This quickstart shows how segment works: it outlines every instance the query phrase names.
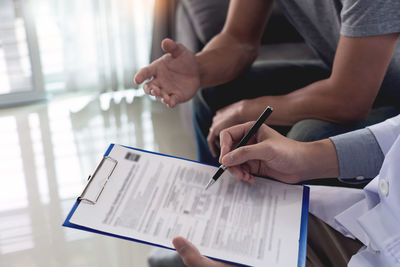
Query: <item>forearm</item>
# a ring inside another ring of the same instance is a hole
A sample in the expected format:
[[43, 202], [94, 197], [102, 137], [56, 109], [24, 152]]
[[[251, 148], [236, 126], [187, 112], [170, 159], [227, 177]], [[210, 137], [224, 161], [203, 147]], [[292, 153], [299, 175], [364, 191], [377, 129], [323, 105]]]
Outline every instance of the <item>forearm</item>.
[[341, 36], [339, 42], [336, 53], [331, 76], [327, 79], [316, 82], [283, 96], [275, 97], [271, 97], [264, 99], [270, 105], [274, 107], [276, 111], [270, 118], [271, 123], [277, 125], [292, 125], [297, 122], [304, 119], [318, 119], [338, 123], [345, 123], [354, 121], [363, 120], [369, 113], [380, 87], [390, 61], [394, 52], [399, 34], [392, 34], [359, 38], [353, 38]]
[[346, 123], [363, 119], [368, 112], [372, 104], [368, 103], [358, 104], [355, 95], [345, 88], [340, 88], [335, 85], [328, 79], [313, 83], [286, 95], [274, 96], [266, 96], [258, 98], [251, 107], [255, 112], [262, 109], [266, 105], [274, 106], [275, 112], [271, 116], [268, 123], [272, 125], [290, 126], [304, 119], [317, 119], [337, 123]]
[[329, 139], [325, 139], [319, 141], [304, 143], [301, 144], [303, 151], [301, 161], [302, 168], [300, 172], [300, 176], [303, 181], [312, 179], [323, 178], [335, 178], [339, 177], [339, 165], [336, 151], [333, 142]]
[[280, 101], [287, 104], [287, 107], [290, 118], [288, 123], [292, 124], [305, 119], [315, 119], [338, 123], [345, 123], [364, 119], [369, 112], [374, 98], [371, 98], [370, 101], [364, 101], [360, 102], [360, 94], [363, 90], [362, 85], [349, 86], [336, 83], [329, 78], [315, 82], [307, 86], [286, 95]]
[[202, 51], [195, 55], [199, 65], [200, 75], [200, 87], [207, 87], [214, 86], [231, 81], [251, 65], [257, 56], [259, 47], [257, 43], [243, 42], [237, 40], [232, 36], [227, 33], [221, 33], [216, 36], [206, 45]]
[[204, 48], [201, 52], [196, 55], [200, 71], [200, 83], [202, 87], [213, 86], [230, 81], [236, 77], [252, 64], [257, 55], [260, 44], [260, 40], [272, 9], [273, 0], [249, 0], [245, 1], [239, 0], [231, 0], [230, 3], [228, 13], [224, 27], [220, 34], [216, 35]]

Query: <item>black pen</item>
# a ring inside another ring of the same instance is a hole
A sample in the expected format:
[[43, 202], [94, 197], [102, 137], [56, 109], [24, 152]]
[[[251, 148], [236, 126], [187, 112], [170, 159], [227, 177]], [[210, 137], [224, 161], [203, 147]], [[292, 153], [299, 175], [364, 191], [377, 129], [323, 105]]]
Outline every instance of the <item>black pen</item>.
[[[236, 149], [247, 144], [247, 143], [253, 135], [257, 132], [260, 127], [265, 121], [273, 111], [273, 107], [267, 106], [266, 108], [257, 120], [246, 134], [240, 141], [236, 147], [235, 149]], [[226, 166], [222, 165], [220, 165], [217, 171], [214, 175], [210, 180], [206, 186], [205, 189], [206, 190], [217, 181], [217, 180], [227, 168]]]

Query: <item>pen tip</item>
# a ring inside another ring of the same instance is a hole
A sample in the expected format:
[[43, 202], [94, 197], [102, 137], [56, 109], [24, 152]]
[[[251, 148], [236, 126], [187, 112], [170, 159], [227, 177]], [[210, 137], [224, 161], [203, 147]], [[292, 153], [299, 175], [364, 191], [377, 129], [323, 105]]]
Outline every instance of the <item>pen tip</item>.
[[214, 179], [210, 179], [210, 180], [206, 186], [205, 189], [206, 191], [213, 183], [214, 185], [215, 181]]

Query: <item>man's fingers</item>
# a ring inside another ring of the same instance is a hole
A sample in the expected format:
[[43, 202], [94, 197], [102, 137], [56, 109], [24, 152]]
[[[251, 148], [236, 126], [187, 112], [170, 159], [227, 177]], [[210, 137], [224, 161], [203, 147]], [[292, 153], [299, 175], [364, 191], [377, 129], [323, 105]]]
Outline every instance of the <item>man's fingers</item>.
[[244, 174], [239, 166], [232, 166], [234, 167], [229, 167], [228, 170], [233, 176], [239, 180], [243, 181], [244, 179]]
[[155, 96], [157, 100], [162, 102], [162, 103], [167, 105], [170, 106], [169, 104], [170, 102], [170, 96], [163, 90], [162, 90], [157, 86], [150, 82], [144, 84], [143, 89], [146, 94], [150, 95]]
[[212, 262], [208, 259], [201, 255], [197, 248], [192, 244], [188, 241], [182, 237], [175, 237], [172, 242], [176, 250], [182, 259], [186, 266], [191, 267], [193, 267], [212, 266]]
[[161, 101], [162, 103], [167, 105], [168, 102], [169, 104], [170, 99], [169, 95], [167, 93], [163, 93], [161, 99]]
[[165, 90], [161, 90], [161, 94], [160, 96], [162, 100], [162, 103], [166, 104], [167, 106], [171, 108], [175, 107], [179, 102], [180, 104], [178, 97], [174, 94], [169, 94], [165, 92], [163, 91]]
[[139, 70], [134, 77], [134, 82], [139, 85], [140, 84], [144, 82], [146, 80], [151, 78], [155, 75], [155, 71], [154, 70], [150, 65]]
[[231, 136], [229, 132], [227, 130], [223, 130], [220, 134], [220, 143], [221, 151], [219, 161], [222, 162], [222, 160], [223, 156], [232, 150], [233, 141]]
[[234, 166], [239, 165], [248, 161], [251, 160], [264, 158], [266, 153], [268, 153], [269, 152], [265, 150], [264, 146], [261, 146], [259, 142], [258, 144], [242, 146], [226, 154], [222, 159], [222, 163], [226, 166]]
[[218, 115], [213, 116], [213, 121], [209, 131], [209, 134], [207, 138], [207, 141], [211, 151], [214, 157], [216, 157], [219, 153], [221, 147], [220, 140], [220, 134], [225, 128], [230, 126], [232, 122], [230, 117], [226, 118]]
[[153, 96], [159, 97], [163, 96], [161, 94], [161, 91], [159, 87], [151, 83], [146, 83], [143, 87], [143, 89], [145, 93]]
[[143, 89], [145, 93], [150, 95], [151, 87], [147, 82], [145, 85], [144, 83]]
[[207, 137], [207, 142], [210, 149], [211, 154], [215, 157], [217, 156], [217, 151], [215, 145], [215, 140], [216, 136], [215, 131], [213, 128], [210, 128], [209, 133]]
[[181, 49], [180, 45], [173, 41], [173, 40], [166, 38], [168, 39], [164, 39], [161, 44], [162, 49], [167, 53], [170, 53], [173, 58], [175, 58], [181, 53]]
[[249, 167], [246, 165], [242, 165], [238, 166], [233, 166], [228, 168], [228, 171], [237, 179], [241, 181], [246, 182], [252, 184], [255, 182], [255, 178], [254, 177], [249, 171]]
[[255, 180], [254, 176], [250, 173], [250, 168], [248, 164], [242, 164], [241, 167], [244, 174], [244, 181], [249, 183], [252, 184], [253, 184]]
[[233, 126], [229, 128], [222, 130], [220, 134], [220, 138], [221, 154], [219, 160], [222, 164], [222, 158], [233, 149], [234, 143], [236, 143], [237, 144], [246, 133], [253, 124], [252, 122], [242, 124]]
[[242, 164], [241, 167], [243, 172], [245, 176], [245, 179], [246, 181], [249, 180], [250, 176], [249, 174], [250, 170], [249, 166], [246, 164]]
[[174, 94], [170, 94], [172, 95], [167, 95], [164, 97], [164, 101], [168, 106], [168, 107], [172, 108], [176, 106], [179, 102], [178, 101], [178, 97]]
[[250, 181], [249, 180], [250, 184], [254, 184], [255, 182], [255, 178], [252, 174]]
[[221, 149], [220, 144], [219, 137], [217, 136], [214, 141], [214, 145], [220, 152], [220, 147]]
[[230, 135], [232, 140], [238, 142], [247, 132], [252, 126], [255, 123], [253, 122], [249, 122], [245, 123], [233, 126], [224, 130], [225, 131]]
[[162, 96], [160, 88], [156, 86], [152, 86], [152, 89], [150, 90], [150, 94], [158, 98], [162, 98], [160, 97]]

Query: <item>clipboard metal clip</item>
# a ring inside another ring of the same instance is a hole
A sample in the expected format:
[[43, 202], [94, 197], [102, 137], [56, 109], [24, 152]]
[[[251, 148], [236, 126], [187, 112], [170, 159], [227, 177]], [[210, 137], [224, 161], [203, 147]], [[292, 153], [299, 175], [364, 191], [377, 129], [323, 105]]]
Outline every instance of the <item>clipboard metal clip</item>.
[[107, 183], [111, 176], [117, 165], [118, 161], [106, 155], [100, 162], [96, 168], [92, 175], [89, 175], [87, 183], [82, 193], [78, 198], [79, 201], [83, 201], [92, 205], [96, 204]]

